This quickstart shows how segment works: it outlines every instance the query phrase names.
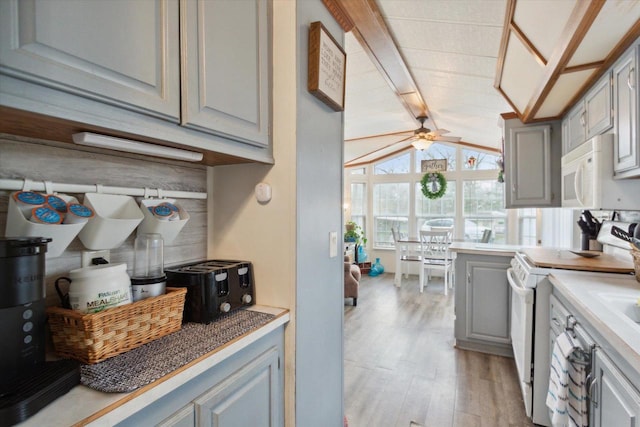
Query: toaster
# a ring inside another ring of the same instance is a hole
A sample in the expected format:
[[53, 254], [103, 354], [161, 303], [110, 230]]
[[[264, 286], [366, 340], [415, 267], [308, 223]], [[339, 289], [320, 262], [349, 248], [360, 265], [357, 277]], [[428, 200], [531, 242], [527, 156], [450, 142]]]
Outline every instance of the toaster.
[[253, 270], [251, 262], [228, 260], [207, 260], [168, 268], [164, 269], [167, 276], [167, 287], [187, 287], [184, 311], [183, 322], [210, 323], [221, 316], [234, 310], [254, 304], [254, 289]]

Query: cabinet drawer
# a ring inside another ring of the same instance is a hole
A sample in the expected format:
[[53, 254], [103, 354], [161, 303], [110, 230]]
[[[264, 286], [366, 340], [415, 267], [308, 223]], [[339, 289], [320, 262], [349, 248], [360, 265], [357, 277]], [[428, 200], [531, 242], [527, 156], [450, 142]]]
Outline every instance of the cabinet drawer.
[[563, 306], [555, 296], [551, 295], [550, 298], [550, 325], [551, 329], [556, 336], [561, 333], [564, 329], [566, 325], [567, 318], [570, 314], [568, 310]]

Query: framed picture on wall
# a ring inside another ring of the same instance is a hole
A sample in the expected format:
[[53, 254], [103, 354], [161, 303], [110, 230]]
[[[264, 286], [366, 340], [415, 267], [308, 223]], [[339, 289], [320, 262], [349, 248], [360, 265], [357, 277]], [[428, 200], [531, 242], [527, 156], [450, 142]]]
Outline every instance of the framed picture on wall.
[[344, 111], [346, 60], [346, 53], [321, 23], [317, 21], [310, 24], [309, 35], [308, 64], [308, 91], [314, 95], [335, 111]]

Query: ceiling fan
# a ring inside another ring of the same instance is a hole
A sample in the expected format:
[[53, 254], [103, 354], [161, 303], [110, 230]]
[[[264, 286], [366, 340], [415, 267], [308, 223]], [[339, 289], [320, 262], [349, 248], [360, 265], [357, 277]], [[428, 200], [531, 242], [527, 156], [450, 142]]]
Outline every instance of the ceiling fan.
[[437, 129], [433, 131], [424, 127], [424, 123], [428, 116], [420, 116], [416, 118], [421, 122], [420, 128], [416, 129], [413, 136], [408, 139], [415, 148], [421, 150], [427, 149], [434, 141], [451, 142], [458, 142], [462, 139], [460, 137], [442, 136], [450, 131], [443, 129]]

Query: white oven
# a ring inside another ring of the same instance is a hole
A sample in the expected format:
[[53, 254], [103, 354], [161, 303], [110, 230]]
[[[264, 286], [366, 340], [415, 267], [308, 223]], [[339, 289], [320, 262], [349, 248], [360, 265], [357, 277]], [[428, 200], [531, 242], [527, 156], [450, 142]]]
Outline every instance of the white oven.
[[511, 289], [511, 327], [510, 332], [515, 361], [527, 416], [536, 424], [547, 426], [551, 425], [545, 402], [548, 388], [549, 368], [549, 300], [551, 292], [551, 285], [547, 278], [551, 269], [535, 267], [524, 254], [517, 252], [511, 262], [512, 267], [507, 270], [508, 279]]

